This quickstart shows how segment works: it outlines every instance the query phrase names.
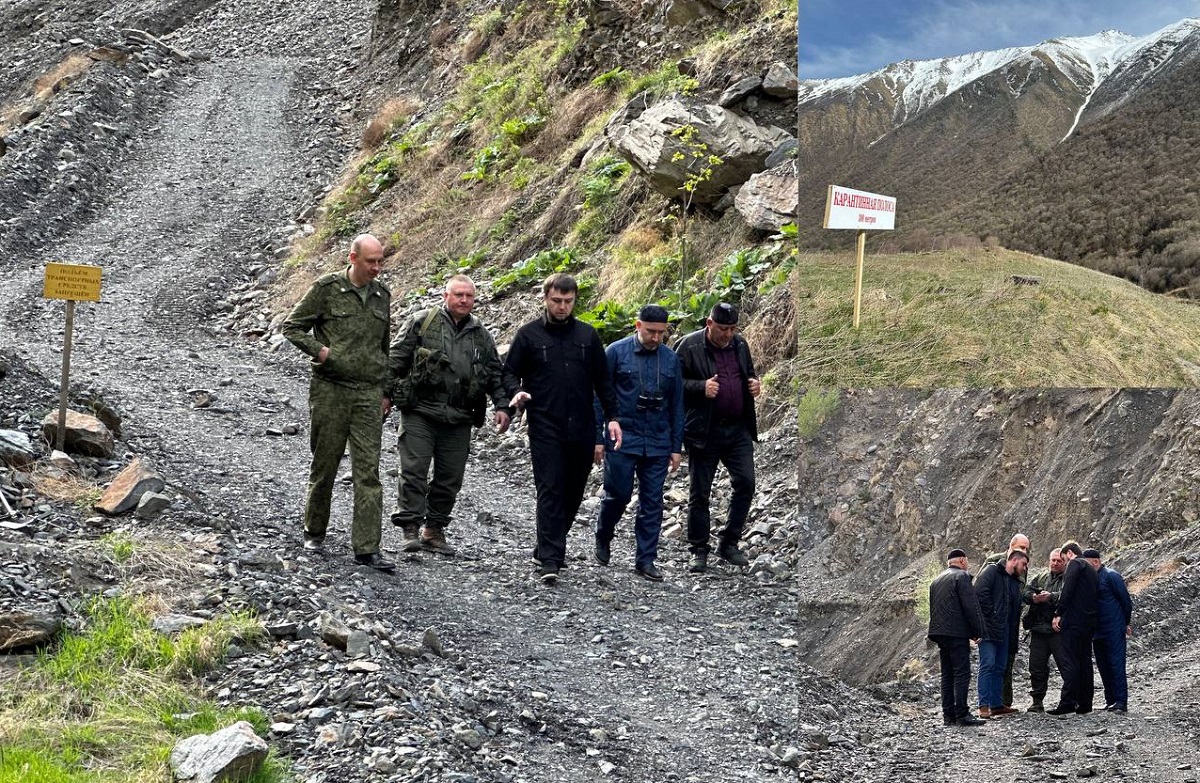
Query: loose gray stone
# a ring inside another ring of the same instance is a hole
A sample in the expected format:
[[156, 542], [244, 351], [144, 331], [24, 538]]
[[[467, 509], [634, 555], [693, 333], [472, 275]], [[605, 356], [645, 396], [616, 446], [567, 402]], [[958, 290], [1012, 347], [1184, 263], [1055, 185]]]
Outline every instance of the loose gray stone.
[[268, 755], [268, 744], [255, 734], [252, 725], [244, 720], [210, 735], [197, 735], [183, 739], [174, 747], [170, 755], [169, 763], [176, 780], [191, 783], [213, 783], [230, 780], [244, 780], [256, 772]]

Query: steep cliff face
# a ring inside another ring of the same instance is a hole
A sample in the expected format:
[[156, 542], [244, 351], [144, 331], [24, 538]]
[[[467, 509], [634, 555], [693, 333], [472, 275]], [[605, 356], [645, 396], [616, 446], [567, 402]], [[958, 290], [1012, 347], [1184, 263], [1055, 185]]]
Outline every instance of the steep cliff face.
[[1195, 478], [1200, 472], [1200, 393], [1189, 390], [1052, 390], [1033, 391], [943, 390], [932, 392], [877, 391], [844, 393], [838, 410], [801, 453], [800, 480], [808, 552], [801, 558], [801, 638], [811, 659], [853, 682], [893, 679], [909, 660], [925, 655], [923, 622], [916, 614], [916, 597], [925, 590], [927, 570], [940, 566], [947, 548], [966, 547], [976, 568], [987, 554], [1003, 548], [1014, 531], [1027, 532], [1034, 544], [1033, 570], [1043, 568], [1050, 547], [1070, 538], [1100, 547], [1139, 589], [1166, 596], [1188, 587], [1177, 557], [1200, 546]]

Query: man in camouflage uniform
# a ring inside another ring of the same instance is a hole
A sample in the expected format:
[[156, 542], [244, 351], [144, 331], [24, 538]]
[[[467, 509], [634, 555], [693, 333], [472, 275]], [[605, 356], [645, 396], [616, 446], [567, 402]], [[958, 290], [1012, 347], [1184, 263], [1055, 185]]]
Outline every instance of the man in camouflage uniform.
[[[402, 413], [398, 444], [400, 456], [399, 510], [391, 515], [392, 522], [404, 531], [405, 551], [429, 550], [451, 556], [456, 550], [446, 541], [445, 530], [462, 483], [468, 455], [472, 425], [483, 425], [488, 394], [495, 408], [494, 423], [500, 433], [508, 429], [510, 418], [505, 390], [501, 382], [501, 366], [495, 342], [480, 320], [471, 314], [477, 293], [472, 279], [458, 274], [447, 282], [443, 306], [420, 310], [404, 321], [388, 356], [388, 395]], [[428, 477], [432, 462], [433, 478]]]
[[390, 291], [376, 279], [381, 270], [384, 253], [380, 241], [366, 233], [353, 239], [347, 268], [319, 277], [283, 324], [283, 335], [313, 360], [309, 399], [312, 459], [304, 518], [304, 547], [312, 550], [322, 549], [329, 521], [332, 490], [342, 456], [349, 443], [354, 491], [354, 506], [351, 539], [356, 562], [389, 573], [395, 566], [380, 556], [382, 497], [379, 468], [382, 421], [390, 410], [390, 402], [384, 395], [390, 327]]

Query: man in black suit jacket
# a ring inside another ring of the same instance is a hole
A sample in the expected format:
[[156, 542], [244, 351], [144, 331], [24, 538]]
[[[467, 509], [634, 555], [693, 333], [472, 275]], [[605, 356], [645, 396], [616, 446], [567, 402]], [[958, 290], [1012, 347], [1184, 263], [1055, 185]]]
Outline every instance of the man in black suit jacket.
[[1072, 713], [1085, 714], [1092, 710], [1094, 683], [1091, 643], [1096, 627], [1098, 606], [1098, 577], [1095, 569], [1086, 558], [1096, 550], [1082, 550], [1078, 543], [1069, 540], [1060, 551], [1068, 561], [1063, 580], [1063, 585], [1052, 624], [1053, 629], [1061, 634], [1062, 667], [1060, 671], [1063, 683], [1059, 704], [1046, 714], [1061, 715]]

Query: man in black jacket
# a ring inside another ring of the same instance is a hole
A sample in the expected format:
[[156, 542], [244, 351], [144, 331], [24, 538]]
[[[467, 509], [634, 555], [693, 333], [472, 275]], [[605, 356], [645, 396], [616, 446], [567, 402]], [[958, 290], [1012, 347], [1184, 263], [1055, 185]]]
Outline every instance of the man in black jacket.
[[738, 310], [730, 304], [720, 303], [712, 309], [704, 328], [684, 336], [676, 346], [684, 380], [685, 427], [684, 438], [687, 447], [690, 476], [689, 507], [687, 524], [689, 548], [692, 554], [688, 570], [694, 574], [706, 571], [711, 528], [710, 495], [718, 464], [724, 464], [729, 473], [732, 491], [726, 524], [719, 537], [718, 556], [737, 567], [749, 565], [748, 559], [738, 546], [755, 490], [753, 453], [757, 430], [754, 400], [763, 391], [747, 343], [737, 332]]
[[939, 646], [941, 673], [941, 703], [945, 725], [978, 726], [985, 722], [970, 714], [967, 702], [971, 674], [970, 663], [970, 642], [979, 640], [983, 632], [983, 620], [976, 594], [967, 570], [968, 559], [964, 550], [955, 548], [949, 552], [947, 568], [929, 585], [929, 625], [928, 638]]
[[976, 592], [984, 619], [984, 634], [979, 644], [980, 670], [978, 691], [981, 717], [990, 718], [1014, 713], [1018, 710], [1003, 703], [1003, 676], [1007, 659], [1007, 649], [1020, 618], [1021, 596], [1021, 583], [1028, 566], [1028, 556], [1023, 550], [1010, 550], [1003, 564], [989, 564], [981, 571], [976, 584]]
[[544, 314], [518, 329], [507, 355], [502, 380], [514, 406], [528, 411], [530, 452], [537, 495], [537, 541], [534, 556], [540, 566], [539, 576], [544, 584], [554, 585], [565, 559], [567, 534], [582, 502], [583, 495], [595, 455], [595, 446], [599, 443], [593, 400], [598, 397], [612, 450], [620, 450], [622, 433], [617, 418], [617, 407], [603, 345], [595, 329], [572, 316], [578, 288], [574, 277], [558, 272], [543, 282]]
[[1099, 556], [1095, 550], [1082, 550], [1078, 543], [1071, 541], [1062, 546], [1061, 552], [1068, 561], [1063, 580], [1063, 586], [1051, 626], [1062, 635], [1060, 641], [1062, 656], [1060, 671], [1063, 681], [1059, 704], [1046, 714], [1061, 715], [1070, 713], [1085, 714], [1092, 711], [1094, 679], [1091, 645], [1097, 622], [1098, 592], [1098, 578], [1095, 568], [1084, 558]]

